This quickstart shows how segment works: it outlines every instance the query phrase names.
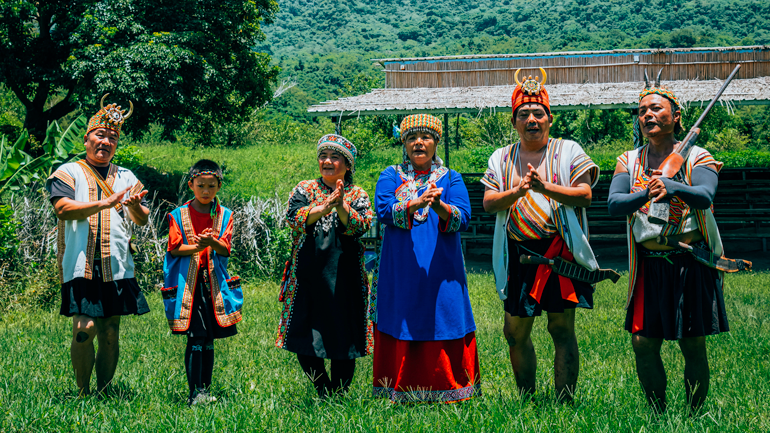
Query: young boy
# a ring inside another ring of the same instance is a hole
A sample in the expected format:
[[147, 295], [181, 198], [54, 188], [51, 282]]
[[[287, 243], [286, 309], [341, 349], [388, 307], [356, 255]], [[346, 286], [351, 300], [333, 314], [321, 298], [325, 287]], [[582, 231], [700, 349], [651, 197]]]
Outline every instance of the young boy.
[[214, 359], [213, 340], [237, 335], [236, 323], [240, 321], [243, 298], [239, 277], [230, 278], [227, 272], [227, 265], [230, 254], [233, 222], [231, 210], [220, 205], [216, 196], [222, 184], [222, 171], [214, 161], [200, 160], [190, 168], [188, 185], [195, 195], [194, 199], [169, 213], [169, 242], [164, 264], [164, 288], [162, 292], [166, 314], [172, 333], [187, 336], [187, 345], [184, 359], [189, 389], [188, 406], [217, 401], [209, 393], [212, 377]]

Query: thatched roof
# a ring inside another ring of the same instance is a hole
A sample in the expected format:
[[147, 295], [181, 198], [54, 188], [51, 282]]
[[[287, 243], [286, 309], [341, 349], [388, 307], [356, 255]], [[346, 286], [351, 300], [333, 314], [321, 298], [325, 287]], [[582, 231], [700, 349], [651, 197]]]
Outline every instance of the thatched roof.
[[[308, 111], [312, 116], [355, 117], [364, 115], [408, 114], [416, 112], [447, 113], [474, 113], [511, 111], [511, 95], [515, 86], [489, 86], [485, 87], [422, 88], [376, 89], [363, 95], [324, 102], [310, 107]], [[589, 84], [560, 84], [546, 85], [553, 110], [561, 110], [593, 108], [597, 109], [634, 108], [638, 106], [638, 96], [643, 85], [639, 82], [625, 83]], [[721, 97], [720, 102], [736, 105], [747, 105], [770, 104], [770, 77], [734, 79]], [[722, 85], [723, 80], [683, 80], [662, 82], [678, 96], [685, 106], [707, 104]]]

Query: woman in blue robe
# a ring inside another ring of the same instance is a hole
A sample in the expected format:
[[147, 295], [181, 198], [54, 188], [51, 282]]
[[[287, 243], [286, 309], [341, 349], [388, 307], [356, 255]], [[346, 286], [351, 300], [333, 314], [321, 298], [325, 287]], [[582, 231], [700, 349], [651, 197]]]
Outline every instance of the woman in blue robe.
[[436, 153], [442, 130], [442, 122], [432, 115], [412, 115], [405, 118], [400, 126], [404, 147], [404, 159], [401, 164], [389, 167], [381, 173], [376, 189], [375, 205], [379, 221], [383, 226], [382, 245], [373, 282], [371, 308], [375, 325], [373, 394], [378, 397], [388, 397], [395, 402], [433, 401], [448, 402], [465, 400], [480, 394], [480, 376], [475, 337], [475, 325], [470, 303], [461, 244], [460, 233], [468, 228], [471, 212], [468, 193], [460, 174], [445, 167]]

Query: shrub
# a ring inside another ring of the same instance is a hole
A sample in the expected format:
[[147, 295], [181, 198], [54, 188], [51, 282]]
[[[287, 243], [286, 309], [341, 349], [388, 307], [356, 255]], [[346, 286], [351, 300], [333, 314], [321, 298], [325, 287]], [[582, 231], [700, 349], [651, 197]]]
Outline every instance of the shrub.
[[710, 152], [729, 152], [742, 151], [747, 149], [747, 146], [751, 140], [748, 136], [739, 133], [738, 129], [732, 128], [727, 128], [716, 134], [705, 146]]
[[731, 168], [750, 167], [770, 167], [770, 152], [766, 151], [761, 151], [749, 149], [738, 151], [729, 151], [715, 152], [713, 155], [716, 160], [723, 162], [725, 167]]
[[9, 205], [0, 205], [0, 262], [4, 262], [12, 259], [17, 248], [18, 240], [16, 234], [19, 223], [14, 219], [13, 210]]
[[134, 170], [143, 164], [143, 157], [139, 148], [132, 145], [125, 146], [118, 146], [113, 159], [112, 163], [130, 170]]

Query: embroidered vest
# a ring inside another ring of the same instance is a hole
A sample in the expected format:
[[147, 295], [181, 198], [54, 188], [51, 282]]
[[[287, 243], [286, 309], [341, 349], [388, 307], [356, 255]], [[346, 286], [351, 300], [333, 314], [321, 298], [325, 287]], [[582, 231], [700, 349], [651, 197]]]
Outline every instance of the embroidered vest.
[[[712, 208], [702, 210], [689, 208], [690, 213], [694, 212], [698, 227], [712, 252], [718, 256], [723, 256], [723, 246]], [[638, 253], [633, 229], [635, 221], [639, 216], [636, 211], [627, 217], [627, 239], [629, 254], [629, 282], [627, 300], [625, 308], [629, 307], [632, 297], [638, 269]], [[625, 166], [630, 176], [631, 187], [633, 190], [636, 179], [644, 169], [645, 165], [641, 158], [646, 147], [643, 147], [627, 152], [627, 159], [623, 161], [619, 159]], [[703, 153], [709, 154], [702, 148], [694, 146], [680, 172], [687, 185], [692, 185], [691, 177], [693, 168], [699, 163], [703, 164]], [[678, 225], [685, 221], [676, 220], [674, 225], [670, 223], [660, 227], [666, 234], [674, 234]], [[717, 173], [721, 170], [722, 164], [710, 158], [708, 162], [717, 166]]]
[[[166, 315], [171, 331], [185, 331], [189, 328], [192, 311], [193, 296], [197, 281], [200, 256], [203, 252], [188, 256], [174, 256], [166, 252], [164, 263], [164, 287], [161, 291]], [[210, 248], [208, 266], [206, 270], [211, 287], [212, 303], [218, 324], [224, 328], [240, 321], [243, 296], [239, 277], [230, 278], [227, 272], [228, 257], [223, 257]], [[171, 212], [169, 216], [177, 223], [182, 232], [183, 244], [189, 245], [189, 240], [195, 236], [187, 203]], [[213, 223], [213, 230], [219, 237], [223, 236], [232, 216], [232, 210], [219, 205]]]
[[[122, 217], [118, 212], [117, 207], [103, 210], [82, 220], [58, 220], [57, 259], [61, 282], [65, 283], [75, 278], [93, 279], [93, 262], [96, 248], [97, 232], [100, 240], [99, 246], [103, 270], [103, 280], [106, 282], [134, 277], [134, 263], [129, 250], [129, 241], [131, 237], [131, 223], [125, 210]], [[98, 184], [102, 182], [114, 191], [120, 191], [132, 186], [128, 194], [135, 195], [142, 191], [144, 187], [130, 170], [111, 164], [106, 179], [101, 179], [100, 175], [88, 167], [84, 160], [73, 163], [67, 163], [58, 168], [46, 182], [50, 185], [54, 178], [63, 181], [75, 191], [75, 200], [79, 202], [91, 203], [107, 197], [102, 191]]]

